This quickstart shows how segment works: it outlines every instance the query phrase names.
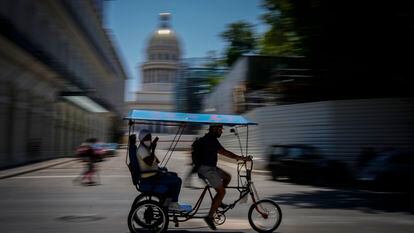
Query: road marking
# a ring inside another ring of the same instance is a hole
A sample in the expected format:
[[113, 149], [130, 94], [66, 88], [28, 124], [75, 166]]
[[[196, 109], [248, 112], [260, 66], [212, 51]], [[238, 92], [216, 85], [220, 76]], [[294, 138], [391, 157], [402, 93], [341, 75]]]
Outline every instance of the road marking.
[[[49, 176], [23, 176], [13, 177], [10, 179], [39, 179], [56, 178], [75, 178], [80, 176], [78, 175], [51, 175]], [[130, 176], [128, 175], [101, 175], [98, 177], [105, 178], [130, 178]]]

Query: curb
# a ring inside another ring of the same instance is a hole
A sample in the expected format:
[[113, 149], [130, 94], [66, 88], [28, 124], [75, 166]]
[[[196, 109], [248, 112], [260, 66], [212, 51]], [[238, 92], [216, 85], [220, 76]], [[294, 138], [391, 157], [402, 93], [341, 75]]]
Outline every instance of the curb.
[[63, 164], [71, 162], [72, 162], [79, 159], [76, 158], [60, 158], [56, 160], [65, 160], [63, 161], [50, 162], [54, 160], [52, 160], [40, 162], [33, 164], [27, 165], [23, 165], [19, 167], [8, 169], [1, 171], [0, 172], [0, 180], [28, 173], [45, 169]]

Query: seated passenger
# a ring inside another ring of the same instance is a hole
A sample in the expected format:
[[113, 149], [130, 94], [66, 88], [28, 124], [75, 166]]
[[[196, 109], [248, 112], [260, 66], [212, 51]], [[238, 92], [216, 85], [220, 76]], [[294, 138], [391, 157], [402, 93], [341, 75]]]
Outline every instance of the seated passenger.
[[[156, 141], [152, 142], [152, 137], [150, 131], [146, 129], [142, 129], [139, 134], [139, 140], [140, 142], [136, 153], [138, 162], [140, 167], [141, 175], [141, 181], [162, 185], [168, 186], [166, 204], [169, 204], [169, 209], [174, 210], [181, 210], [178, 203], [178, 199], [181, 187], [182, 182], [180, 177], [178, 177], [176, 173], [170, 172], [163, 172], [159, 169], [158, 165], [160, 161], [158, 159], [155, 155]], [[131, 142], [131, 144], [135, 144], [135, 142]]]

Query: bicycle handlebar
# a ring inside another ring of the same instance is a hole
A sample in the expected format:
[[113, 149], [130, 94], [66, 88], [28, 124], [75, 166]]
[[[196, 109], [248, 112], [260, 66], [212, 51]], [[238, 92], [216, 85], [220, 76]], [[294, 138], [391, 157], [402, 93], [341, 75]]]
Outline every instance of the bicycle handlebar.
[[[253, 166], [253, 158], [250, 154], [249, 156], [246, 156], [250, 158], [250, 160], [248, 161], [243, 160], [242, 162], [238, 162], [241, 163], [246, 164], [246, 166], [249, 161], [250, 165], [250, 169], [248, 170], [252, 170]], [[247, 165], [246, 168], [247, 170]]]
[[[252, 159], [248, 161], [242, 160], [244, 161], [239, 161], [238, 164], [238, 174], [242, 166], [244, 166], [246, 170], [246, 173], [248, 180], [251, 180], [251, 173], [253, 166], [253, 161], [252, 156], [247, 156], [251, 158]], [[250, 163], [250, 165], [249, 167], [247, 163]]]

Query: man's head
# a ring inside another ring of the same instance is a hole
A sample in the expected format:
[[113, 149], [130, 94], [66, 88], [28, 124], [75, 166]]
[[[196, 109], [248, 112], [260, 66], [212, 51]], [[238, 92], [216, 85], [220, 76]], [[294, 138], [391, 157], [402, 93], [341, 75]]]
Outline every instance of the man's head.
[[151, 133], [148, 129], [142, 129], [139, 134], [139, 137], [140, 143], [148, 147], [151, 145], [152, 138]]
[[209, 133], [213, 134], [214, 135], [218, 138], [221, 136], [223, 128], [223, 125], [219, 124], [211, 124], [209, 127]]

